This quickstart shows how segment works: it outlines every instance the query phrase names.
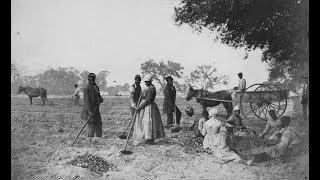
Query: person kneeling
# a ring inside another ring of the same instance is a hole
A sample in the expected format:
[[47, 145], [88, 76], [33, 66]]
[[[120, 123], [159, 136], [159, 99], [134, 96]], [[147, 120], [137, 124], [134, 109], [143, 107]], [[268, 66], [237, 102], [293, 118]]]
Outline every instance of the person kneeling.
[[210, 149], [213, 155], [223, 161], [228, 162], [233, 161], [231, 162], [236, 162], [241, 164], [250, 165], [253, 159], [249, 160], [245, 160], [243, 159], [238, 155], [234, 152], [230, 150], [227, 144], [227, 140], [229, 135], [229, 133], [227, 129], [217, 118], [218, 110], [214, 108], [212, 108], [209, 112], [209, 117], [212, 117], [204, 123], [202, 130], [202, 135], [205, 136], [203, 142], [203, 148], [208, 149]]
[[254, 154], [254, 158], [252, 162], [257, 163], [265, 161], [272, 159], [279, 158], [280, 156], [287, 155], [291, 152], [290, 151], [294, 150], [297, 148], [295, 147], [300, 141], [300, 136], [293, 128], [289, 126], [290, 122], [291, 121], [289, 116], [282, 116], [280, 119], [280, 125], [278, 125], [281, 129], [272, 136], [273, 138], [271, 139], [280, 139], [280, 141], [278, 144], [274, 146], [269, 148], [262, 153], [256, 154]]

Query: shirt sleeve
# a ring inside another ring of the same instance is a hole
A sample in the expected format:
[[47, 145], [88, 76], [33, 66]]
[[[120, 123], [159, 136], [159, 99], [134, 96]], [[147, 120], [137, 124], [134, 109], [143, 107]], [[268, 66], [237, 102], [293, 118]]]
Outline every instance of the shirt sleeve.
[[245, 90], [246, 83], [245, 79], [240, 79], [239, 84], [239, 90]]
[[135, 106], [134, 97], [135, 89], [132, 85], [129, 89], [130, 95], [130, 103], [131, 107], [134, 107]]
[[201, 132], [203, 136], [205, 136], [207, 131], [206, 130], [206, 125], [204, 124]]
[[93, 112], [92, 111], [90, 108], [90, 103], [88, 94], [88, 90], [86, 87], [83, 91], [84, 97], [84, 102], [85, 108], [89, 114], [89, 112]]
[[145, 107], [151, 103], [155, 96], [155, 90], [153, 89], [149, 89], [146, 96], [143, 101], [142, 100], [139, 106], [140, 108], [144, 108]]

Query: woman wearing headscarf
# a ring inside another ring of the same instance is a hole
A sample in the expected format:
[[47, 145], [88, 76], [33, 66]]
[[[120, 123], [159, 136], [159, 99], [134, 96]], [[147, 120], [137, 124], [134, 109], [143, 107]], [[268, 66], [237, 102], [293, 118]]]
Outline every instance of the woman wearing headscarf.
[[205, 137], [203, 143], [203, 148], [207, 148], [211, 150], [212, 154], [216, 157], [222, 160], [227, 162], [231, 161], [247, 165], [251, 164], [252, 160], [244, 160], [239, 156], [237, 154], [230, 150], [227, 144], [227, 140], [229, 135], [229, 133], [225, 126], [217, 119], [218, 110], [214, 108], [213, 108], [209, 111], [209, 115], [210, 119], [205, 122], [202, 131], [202, 135], [206, 136]]
[[254, 158], [253, 163], [257, 163], [261, 162], [280, 157], [281, 156], [286, 155], [290, 156], [291, 155], [296, 155], [300, 152], [299, 144], [301, 141], [300, 136], [293, 127], [289, 126], [291, 121], [290, 116], [282, 116], [282, 117], [278, 119], [280, 120], [280, 124], [276, 126], [280, 129], [276, 134], [275, 132], [274, 136], [280, 141], [276, 145], [268, 148], [263, 152], [258, 154], [254, 154]]
[[[271, 117], [268, 117], [267, 123], [264, 130], [263, 131], [258, 137], [259, 138], [264, 138], [266, 134], [267, 135], [270, 131], [273, 131], [273, 133], [279, 131], [278, 127], [281, 127], [279, 126], [281, 123], [280, 119], [276, 117], [276, 112], [273, 110], [269, 110], [268, 112], [270, 116]], [[274, 139], [274, 137], [272, 134], [270, 137], [269, 135], [269, 140]]]
[[138, 145], [145, 139], [147, 144], [154, 144], [154, 140], [160, 138], [164, 138], [165, 134], [163, 126], [161, 119], [160, 112], [157, 105], [154, 101], [155, 101], [156, 93], [156, 89], [154, 85], [152, 83], [152, 76], [147, 76], [145, 79], [146, 89], [144, 89], [139, 100], [138, 105], [136, 109], [136, 115], [134, 123], [133, 136], [133, 143], [135, 146]]

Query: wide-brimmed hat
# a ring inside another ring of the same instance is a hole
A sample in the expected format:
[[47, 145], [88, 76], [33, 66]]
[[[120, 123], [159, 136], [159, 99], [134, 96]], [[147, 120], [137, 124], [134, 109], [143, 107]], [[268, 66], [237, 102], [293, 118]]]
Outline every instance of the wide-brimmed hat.
[[88, 76], [88, 78], [96, 78], [96, 75], [93, 73], [89, 73]]
[[168, 76], [164, 79], [167, 81], [173, 81], [173, 78], [170, 76]]
[[140, 75], [136, 75], [134, 78], [135, 82], [141, 82], [141, 76]]
[[242, 76], [243, 74], [244, 73], [240, 72], [237, 74]]

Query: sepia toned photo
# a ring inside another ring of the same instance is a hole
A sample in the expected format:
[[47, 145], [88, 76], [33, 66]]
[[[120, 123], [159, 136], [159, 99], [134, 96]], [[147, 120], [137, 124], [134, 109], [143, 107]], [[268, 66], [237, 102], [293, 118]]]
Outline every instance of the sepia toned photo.
[[309, 179], [309, 0], [25, 0], [11, 0], [11, 179], [62, 180], [92, 179], [105, 180], [240, 180]]

